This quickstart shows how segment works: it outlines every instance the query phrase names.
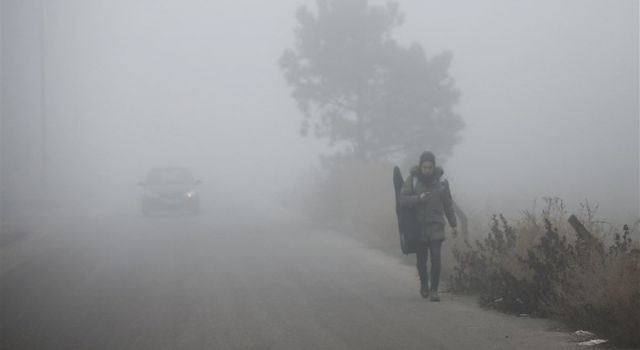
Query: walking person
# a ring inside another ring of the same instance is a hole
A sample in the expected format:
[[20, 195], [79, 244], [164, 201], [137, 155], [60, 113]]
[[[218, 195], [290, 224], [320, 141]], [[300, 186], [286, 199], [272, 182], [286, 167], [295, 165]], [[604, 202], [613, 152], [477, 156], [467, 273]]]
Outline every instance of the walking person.
[[[419, 226], [417, 252], [417, 267], [420, 280], [420, 295], [424, 298], [428, 298], [432, 301], [440, 301], [438, 290], [441, 267], [441, 249], [445, 236], [445, 216], [452, 229], [452, 235], [457, 236], [457, 223], [451, 193], [448, 182], [440, 179], [444, 172], [441, 167], [437, 167], [435, 156], [432, 152], [423, 152], [420, 157], [419, 165], [413, 168], [407, 178], [401, 191], [399, 201], [400, 205], [414, 208]], [[430, 255], [431, 268], [430, 275], [427, 270], [427, 261]]]

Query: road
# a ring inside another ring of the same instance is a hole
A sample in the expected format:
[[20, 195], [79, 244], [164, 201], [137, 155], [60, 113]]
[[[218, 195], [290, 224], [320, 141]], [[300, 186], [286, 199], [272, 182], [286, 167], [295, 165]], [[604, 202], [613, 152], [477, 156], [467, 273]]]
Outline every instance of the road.
[[2, 349], [484, 349], [563, 349], [576, 347], [565, 333], [551, 331], [547, 321], [503, 315], [480, 309], [470, 299], [443, 293], [440, 304], [419, 298], [417, 277], [413, 268], [381, 253], [335, 233], [301, 229], [275, 222], [249, 223], [233, 220], [223, 223], [202, 218], [162, 217], [153, 219], [127, 218], [60, 222], [47, 228], [47, 233], [14, 244], [30, 251], [19, 261], [11, 264], [8, 254], [2, 259], [5, 266], [0, 277], [0, 344]]

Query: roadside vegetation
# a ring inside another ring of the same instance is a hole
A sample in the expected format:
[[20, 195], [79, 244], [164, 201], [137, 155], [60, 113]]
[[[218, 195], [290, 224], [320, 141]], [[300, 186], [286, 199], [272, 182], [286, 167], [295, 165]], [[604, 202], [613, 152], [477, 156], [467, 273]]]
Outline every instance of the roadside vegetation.
[[511, 223], [501, 215], [494, 216], [489, 232], [484, 238], [465, 243], [453, 251], [455, 262], [454, 273], [449, 277], [452, 291], [477, 295], [481, 305], [510, 313], [556, 318], [576, 328], [590, 330], [620, 346], [640, 346], [640, 245], [631, 238], [638, 235], [638, 222], [632, 227], [626, 226], [619, 228], [595, 219], [595, 213], [588, 203], [583, 204], [579, 217], [568, 215], [560, 199], [546, 199], [546, 207], [540, 214], [525, 212], [519, 221]]
[[[456, 293], [476, 295], [482, 306], [513, 314], [557, 319], [576, 329], [588, 330], [620, 346], [640, 346], [640, 265], [639, 222], [623, 227], [617, 227], [597, 219], [597, 209], [584, 202], [574, 220], [582, 230], [577, 231], [569, 222], [570, 215], [559, 198], [546, 198], [543, 210], [539, 213], [525, 211], [519, 219], [511, 221], [499, 214], [489, 218], [488, 233], [480, 232], [476, 223], [468, 241], [460, 237], [455, 240], [448, 238], [443, 250], [443, 276], [448, 276], [450, 290]], [[306, 214], [310, 222], [342, 232], [367, 245], [394, 256], [404, 263], [414, 265], [414, 255], [405, 256], [400, 252], [391, 175], [392, 165], [382, 161], [335, 166], [319, 175], [306, 177], [313, 182], [304, 184], [310, 190], [299, 192], [291, 204]]]
[[385, 162], [367, 162], [359, 164], [342, 164], [334, 166], [327, 170], [306, 177], [306, 183], [299, 185], [306, 190], [298, 192], [289, 205], [301, 211], [311, 223], [323, 228], [335, 229], [365, 243], [369, 246], [375, 248], [402, 259], [404, 257], [400, 250], [395, 214], [394, 193], [392, 181], [392, 166]]

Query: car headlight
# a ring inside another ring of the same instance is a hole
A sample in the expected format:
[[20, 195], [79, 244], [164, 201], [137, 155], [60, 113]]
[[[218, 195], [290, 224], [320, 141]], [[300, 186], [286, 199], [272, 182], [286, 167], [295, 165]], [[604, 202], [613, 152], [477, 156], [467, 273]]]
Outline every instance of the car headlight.
[[192, 190], [187, 192], [183, 195], [187, 198], [192, 198], [196, 196], [196, 192]]

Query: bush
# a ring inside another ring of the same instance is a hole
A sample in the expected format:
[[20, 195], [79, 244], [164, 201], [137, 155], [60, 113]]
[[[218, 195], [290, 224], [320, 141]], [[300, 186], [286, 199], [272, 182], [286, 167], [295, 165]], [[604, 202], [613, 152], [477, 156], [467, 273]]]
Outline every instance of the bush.
[[591, 329], [623, 346], [640, 346], [640, 250], [634, 246], [630, 237], [629, 227], [625, 226], [623, 230], [624, 235], [617, 234], [614, 242], [606, 254], [596, 249], [594, 261], [580, 266], [570, 278], [571, 284], [559, 287], [555, 303], [548, 303], [547, 307], [555, 311], [553, 315], [575, 326], [584, 328]]
[[606, 250], [603, 242], [606, 236], [603, 224], [594, 220], [592, 210], [586, 204], [585, 226], [574, 216], [567, 220], [561, 200], [547, 199], [547, 206], [540, 220], [529, 213], [525, 213], [525, 218], [512, 227], [503, 216], [494, 216], [489, 234], [482, 241], [478, 240], [472, 245], [468, 243], [461, 249], [454, 249], [455, 268], [449, 282], [454, 291], [479, 295], [480, 304], [507, 312], [549, 316], [563, 320], [569, 324], [594, 331], [620, 345], [631, 346], [640, 346], [640, 249], [633, 243], [631, 230], [625, 225], [622, 232], [613, 232], [613, 242]]
[[453, 254], [456, 264], [450, 280], [451, 290], [479, 295], [479, 301], [481, 305], [490, 306], [503, 311], [519, 313], [526, 313], [532, 310], [529, 283], [523, 278], [524, 272], [517, 264], [516, 246], [517, 238], [514, 230], [502, 215], [498, 216], [494, 215], [490, 232], [483, 241], [475, 240], [475, 247], [465, 241], [465, 250], [454, 249]]
[[295, 207], [304, 213], [315, 224], [324, 228], [331, 228], [347, 234], [371, 246], [396, 255], [400, 255], [399, 240], [395, 215], [395, 196], [392, 184], [392, 172], [393, 166], [385, 162], [372, 162], [362, 163], [352, 162], [335, 165], [325, 172], [317, 172], [315, 177], [311, 177], [312, 183], [305, 185], [299, 195], [306, 196]]

